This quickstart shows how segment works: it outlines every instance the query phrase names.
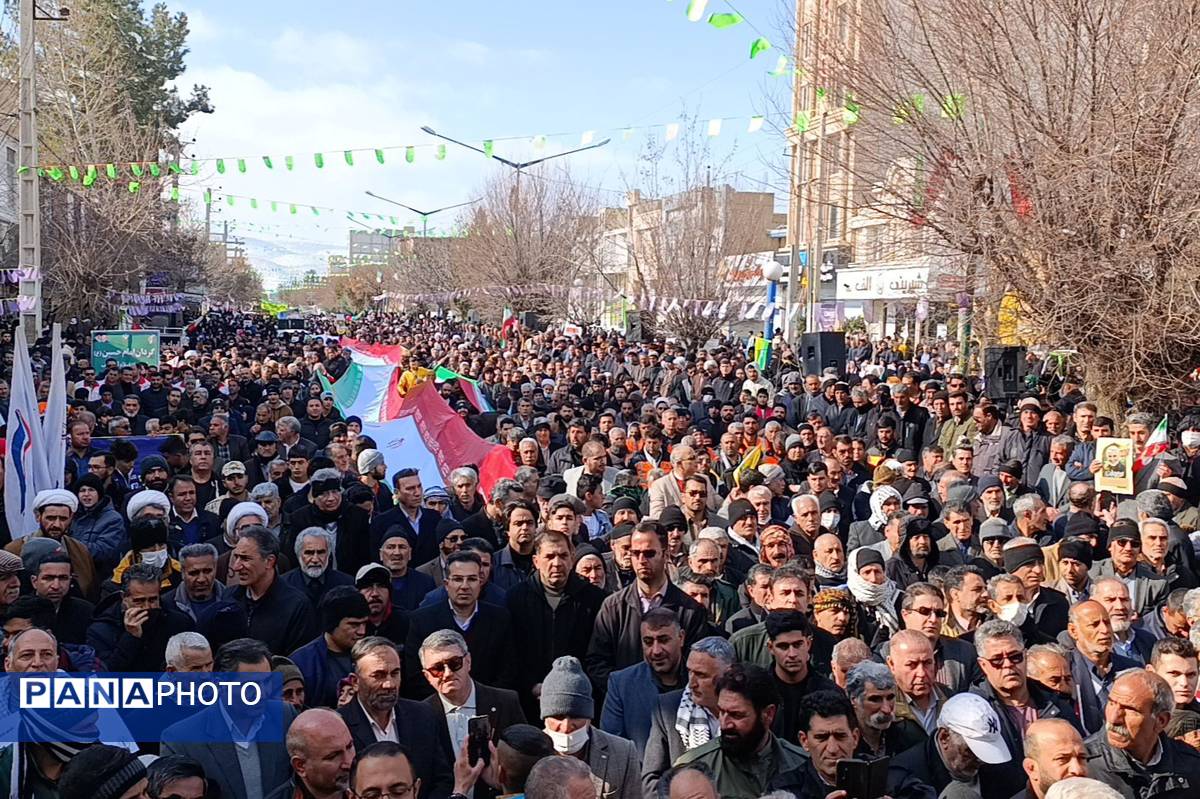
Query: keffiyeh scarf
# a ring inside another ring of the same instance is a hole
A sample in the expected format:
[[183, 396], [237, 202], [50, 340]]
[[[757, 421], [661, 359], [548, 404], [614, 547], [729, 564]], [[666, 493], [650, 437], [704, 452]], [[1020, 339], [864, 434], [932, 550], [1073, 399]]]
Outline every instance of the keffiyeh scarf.
[[687, 751], [707, 743], [719, 734], [719, 726], [716, 719], [704, 708], [695, 703], [690, 686], [684, 689], [677, 713], [675, 727]]

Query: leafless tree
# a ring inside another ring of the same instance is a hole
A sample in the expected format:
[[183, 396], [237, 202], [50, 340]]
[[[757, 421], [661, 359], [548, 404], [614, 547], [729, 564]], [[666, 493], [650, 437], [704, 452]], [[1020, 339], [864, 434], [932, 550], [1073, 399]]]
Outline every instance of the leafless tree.
[[1020, 304], [1021, 323], [1041, 342], [1078, 349], [1091, 395], [1116, 411], [1129, 400], [1147, 408], [1176, 404], [1196, 390], [1189, 375], [1200, 361], [1200, 238], [1200, 127], [1196, 100], [1200, 85], [1200, 4], [1190, 0], [1095, 0], [852, 0], [854, 31], [839, 37], [831, 24], [819, 41], [825, 53], [818, 72], [798, 79], [824, 90], [805, 121], [815, 125], [821, 114], [852, 115], [853, 171], [873, 183], [892, 175], [876, 205], [925, 234], [932, 231], [942, 252], [964, 255], [978, 283], [977, 307], [994, 308], [1005, 294]]
[[529, 310], [552, 315], [563, 311], [562, 292], [550, 291], [550, 287], [570, 287], [591, 256], [598, 233], [597, 203], [592, 191], [573, 179], [569, 169], [542, 165], [518, 173], [510, 171], [500, 173], [485, 184], [479, 202], [470, 207], [460, 220], [466, 234], [455, 251], [451, 267], [455, 287], [501, 287], [489, 303], [481, 297], [471, 305], [495, 312], [504, 304], [516, 311]]
[[772, 245], [768, 232], [775, 220], [770, 196], [736, 192], [729, 184], [728, 158], [715, 159], [695, 119], [681, 124], [681, 137], [675, 141], [647, 140], [640, 155], [637, 173], [629, 182], [629, 210], [624, 224], [629, 230], [628, 255], [635, 293], [673, 300], [666, 310], [655, 315], [656, 331], [680, 337], [692, 346], [701, 346], [726, 324], [737, 320], [740, 274], [749, 268], [753, 254], [771, 250]]

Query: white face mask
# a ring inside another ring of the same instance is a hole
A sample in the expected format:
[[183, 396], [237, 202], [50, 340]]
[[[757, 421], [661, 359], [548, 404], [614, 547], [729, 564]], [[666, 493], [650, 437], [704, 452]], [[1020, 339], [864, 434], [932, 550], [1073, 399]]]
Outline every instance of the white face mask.
[[826, 512], [821, 515], [821, 523], [824, 528], [831, 531], [836, 531], [840, 524], [840, 514], [833, 512]]
[[1000, 606], [998, 617], [1019, 627], [1023, 624], [1027, 617], [1029, 605], [1022, 602], [1014, 602]]
[[168, 553], [165, 549], [158, 551], [141, 553], [141, 562], [155, 567], [160, 569], [167, 563]]
[[573, 754], [581, 750], [589, 741], [588, 724], [570, 733], [557, 732], [546, 729], [546, 733], [550, 738], [556, 752], [563, 754]]
[[1181, 432], [1181, 441], [1184, 446], [1190, 449], [1194, 449], [1200, 446], [1200, 432], [1191, 430]]

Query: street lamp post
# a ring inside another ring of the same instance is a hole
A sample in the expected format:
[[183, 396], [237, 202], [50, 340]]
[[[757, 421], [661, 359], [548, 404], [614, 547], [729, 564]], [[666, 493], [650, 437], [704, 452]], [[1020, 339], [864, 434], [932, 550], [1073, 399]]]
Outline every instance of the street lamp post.
[[473, 204], [479, 200], [476, 199], [427, 211], [423, 211], [397, 201], [379, 195], [369, 190], [364, 193], [374, 198], [403, 208], [417, 214], [421, 217], [423, 225], [422, 237], [426, 239], [428, 231], [428, 218], [434, 215], [449, 210]]
[[769, 312], [764, 325], [764, 337], [767, 342], [773, 341], [775, 329], [774, 322], [776, 311], [775, 306], [777, 301], [779, 282], [783, 276], [783, 266], [776, 261], [770, 260], [762, 266], [762, 274], [767, 283], [767, 303]]
[[598, 148], [607, 145], [611, 140], [607, 138], [589, 145], [523, 162], [514, 162], [469, 144], [437, 132], [429, 126], [423, 126], [421, 130], [430, 135], [484, 155], [514, 170], [516, 174], [512, 202], [514, 218], [514, 223], [512, 228], [514, 245], [519, 268], [521, 257], [520, 241], [516, 216], [520, 208], [520, 180], [523, 171], [529, 167], [551, 160]]

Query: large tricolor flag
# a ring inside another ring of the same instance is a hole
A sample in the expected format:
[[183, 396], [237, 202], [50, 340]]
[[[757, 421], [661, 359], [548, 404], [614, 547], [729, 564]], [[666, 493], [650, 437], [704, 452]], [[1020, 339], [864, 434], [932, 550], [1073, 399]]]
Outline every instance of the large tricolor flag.
[[1140, 455], [1136, 459], [1134, 463], [1135, 472], [1144, 468], [1153, 458], [1166, 452], [1169, 448], [1170, 444], [1168, 432], [1168, 422], [1165, 415], [1147, 440]]
[[340, 341], [341, 346], [350, 350], [351, 364], [343, 375], [334, 382], [329, 381], [325, 375], [317, 373], [324, 390], [334, 394], [334, 403], [343, 416], [358, 416], [364, 423], [384, 421], [395, 418], [401, 398], [397, 388], [401, 365], [408, 352], [401, 345], [385, 345], [371, 344], [343, 336]]
[[364, 419], [363, 434], [371, 437], [384, 457], [389, 476], [402, 468], [417, 468], [424, 486], [447, 485], [450, 471], [461, 466], [472, 465], [478, 467], [481, 486], [487, 497], [498, 479], [514, 477], [516, 467], [512, 454], [506, 447], [487, 442], [474, 433], [440, 396], [432, 383], [426, 382], [412, 389], [402, 401], [396, 419], [372, 423]]
[[396, 417], [401, 399], [397, 387], [400, 371], [395, 365], [363, 365], [353, 360], [344, 374], [334, 382], [330, 382], [323, 373], [317, 373], [324, 390], [333, 394], [335, 405], [344, 417], [357, 416], [365, 423], [382, 421]]
[[446, 367], [438, 366], [435, 373], [435, 380], [444, 381], [456, 380], [459, 389], [467, 399], [479, 412], [484, 413], [496, 411], [494, 407], [485, 394], [480, 388], [477, 381], [460, 374]]
[[353, 362], [365, 365], [389, 365], [402, 366], [404, 359], [408, 357], [408, 350], [400, 345], [394, 345], [372, 344], [347, 337], [341, 337], [340, 342], [341, 347], [351, 350], [351, 357]]

